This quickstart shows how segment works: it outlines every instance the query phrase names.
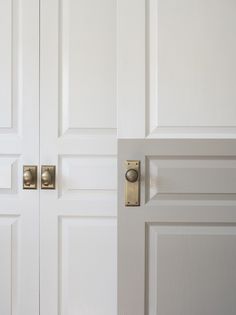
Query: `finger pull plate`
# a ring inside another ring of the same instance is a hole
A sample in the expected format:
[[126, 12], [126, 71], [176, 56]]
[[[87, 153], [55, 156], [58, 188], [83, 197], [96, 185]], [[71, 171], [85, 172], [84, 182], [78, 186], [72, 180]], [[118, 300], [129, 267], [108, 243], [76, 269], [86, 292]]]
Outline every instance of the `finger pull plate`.
[[52, 165], [42, 165], [41, 170], [41, 189], [55, 189], [56, 175], [56, 167]]
[[125, 206], [140, 206], [140, 161], [128, 160], [125, 163], [125, 170], [126, 168], [125, 177]]
[[37, 166], [33, 165], [27, 165], [23, 166], [23, 189], [37, 189]]

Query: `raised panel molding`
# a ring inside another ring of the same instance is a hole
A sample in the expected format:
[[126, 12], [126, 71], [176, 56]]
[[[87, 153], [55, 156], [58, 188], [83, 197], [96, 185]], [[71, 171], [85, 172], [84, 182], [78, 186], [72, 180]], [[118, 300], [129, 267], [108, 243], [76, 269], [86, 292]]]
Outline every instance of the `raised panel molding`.
[[0, 134], [15, 133], [17, 130], [17, 110], [19, 99], [18, 87], [19, 83], [18, 51], [19, 23], [19, 14], [18, 1], [9, 1], [5, 0], [0, 2], [0, 19], [1, 23], [0, 32], [0, 40], [5, 43], [1, 46], [0, 55], [0, 83], [1, 81], [0, 90]]
[[59, 136], [92, 134], [101, 135], [115, 135], [116, 131], [116, 21], [116, 0], [103, 0], [99, 2], [93, 0], [79, 1], [63, 0], [60, 2], [59, 17], [60, 32], [59, 37], [59, 101]]
[[5, 194], [16, 194], [18, 189], [18, 157], [16, 156], [9, 156], [5, 155], [7, 156], [0, 156], [0, 195]]
[[9, 315], [16, 314], [17, 300], [17, 269], [18, 265], [17, 258], [18, 236], [18, 216], [6, 216], [0, 215], [0, 285], [0, 314]]
[[[147, 0], [146, 22], [147, 28], [146, 32], [147, 76], [147, 99], [146, 136], [150, 138], [192, 137], [209, 138], [236, 138], [236, 95], [234, 87], [236, 83], [236, 64], [235, 60], [236, 46], [233, 40], [236, 35], [236, 25], [232, 2], [219, 0], [212, 5], [211, 0], [200, 0], [197, 6], [194, 1], [181, 0], [179, 1]], [[222, 23], [218, 24], [220, 19]]]
[[146, 264], [147, 280], [147, 291], [146, 310], [145, 314], [152, 315], [161, 314], [170, 315], [174, 314], [178, 315], [191, 313], [193, 309], [199, 314], [234, 314], [236, 303], [234, 293], [236, 289], [235, 264], [236, 254], [235, 246], [236, 236], [236, 228], [235, 224], [210, 224], [198, 223], [194, 224], [188, 223], [153, 223], [146, 226], [148, 235], [146, 240], [147, 254]]
[[60, 185], [59, 190], [59, 198], [87, 200], [89, 203], [93, 201], [116, 201], [116, 175], [117, 171], [116, 169], [117, 161], [115, 156], [104, 156], [96, 155], [90, 156], [68, 155], [64, 155], [59, 157], [59, 181]]
[[59, 315], [69, 315], [73, 313], [93, 315], [93, 314], [104, 315], [116, 314], [117, 305], [116, 296], [116, 271], [117, 265], [116, 258], [117, 254], [116, 249], [116, 218], [94, 217], [95, 218], [72, 217], [65, 217], [59, 217], [59, 297]]
[[147, 188], [146, 201], [155, 200], [186, 200], [220, 200], [218, 199], [229, 200], [236, 200], [236, 157], [206, 157], [202, 156], [194, 157], [176, 156], [172, 157], [164, 156], [152, 156], [146, 158], [146, 168]]

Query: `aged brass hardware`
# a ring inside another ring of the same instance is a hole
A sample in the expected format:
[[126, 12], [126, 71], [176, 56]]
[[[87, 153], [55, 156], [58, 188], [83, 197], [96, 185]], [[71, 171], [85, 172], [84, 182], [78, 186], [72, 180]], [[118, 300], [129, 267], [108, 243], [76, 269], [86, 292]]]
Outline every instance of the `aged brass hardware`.
[[55, 189], [55, 181], [56, 173], [55, 175], [56, 170], [56, 166], [42, 165], [41, 170], [41, 189]]
[[126, 172], [125, 175], [125, 206], [140, 206], [140, 161], [128, 160], [125, 163]]
[[138, 174], [137, 170], [133, 169], [129, 169], [128, 171], [127, 169], [126, 176], [125, 174], [127, 181], [128, 181], [132, 183], [136, 182], [137, 180], [139, 175]]
[[37, 189], [37, 166], [31, 165], [27, 165], [23, 166], [23, 189]]

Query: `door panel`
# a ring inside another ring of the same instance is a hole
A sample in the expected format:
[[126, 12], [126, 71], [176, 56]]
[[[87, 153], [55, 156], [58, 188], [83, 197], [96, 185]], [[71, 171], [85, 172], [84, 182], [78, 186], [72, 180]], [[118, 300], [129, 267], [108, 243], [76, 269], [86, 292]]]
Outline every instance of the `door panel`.
[[[1, 251], [0, 256], [1, 261], [0, 276], [1, 283], [0, 290], [0, 310], [1, 314], [11, 314], [12, 306], [17, 307], [13, 304], [16, 303], [17, 292], [15, 290], [17, 284], [15, 276], [17, 271], [16, 250], [18, 242], [18, 233], [17, 233], [19, 217], [16, 215], [12, 216], [1, 218], [0, 223], [0, 247]], [[14, 292], [12, 297], [12, 291]], [[13, 301], [11, 300], [13, 296]]]
[[236, 45], [234, 39], [236, 34], [235, 3], [230, 0], [224, 1], [201, 0], [196, 2], [195, 0], [150, 0], [146, 1], [120, 0], [118, 4], [118, 94], [118, 134], [120, 138], [210, 138], [235, 138], [236, 130], [236, 103], [235, 85], [236, 79], [235, 70], [236, 66], [235, 55]]
[[[146, 201], [164, 200], [166, 201], [173, 200], [200, 199], [209, 200], [223, 198], [228, 198], [229, 193], [233, 195], [236, 193], [236, 187], [234, 184], [236, 180], [236, 162], [235, 157], [226, 157], [184, 156], [152, 156], [146, 158], [146, 177], [148, 182], [147, 187], [147, 192]], [[200, 180], [201, 185], [198, 184]]]
[[[78, 1], [62, 0], [60, 9], [59, 18], [60, 32], [59, 36], [60, 54], [59, 58], [60, 70], [59, 78], [61, 85], [60, 98], [62, 131], [68, 133], [78, 132], [82, 129], [93, 129], [98, 129], [99, 133], [107, 129], [115, 130], [116, 126], [116, 95], [115, 90], [116, 84], [115, 79], [116, 63], [115, 59], [116, 55], [116, 39], [115, 32], [116, 28], [115, 17], [115, 1], [103, 0], [99, 2], [92, 0], [82, 0]], [[101, 114], [106, 112], [106, 116]]]
[[197, 314], [201, 313], [206, 314], [234, 314], [235, 304], [235, 298], [233, 293], [236, 287], [235, 268], [235, 247], [236, 233], [235, 224], [206, 224], [202, 223], [198, 224], [189, 223], [163, 224], [147, 224], [147, 236], [146, 245], [148, 249], [147, 268], [147, 275], [149, 296], [147, 302], [148, 314], [165, 314], [169, 315], [174, 314]]
[[0, 38], [3, 39], [5, 38], [4, 43], [1, 48], [0, 57], [1, 63], [0, 61], [1, 84], [1, 89], [0, 93], [1, 105], [0, 109], [2, 114], [0, 120], [0, 124], [1, 128], [12, 128], [12, 110], [11, 106], [12, 100], [12, 72], [11, 70], [13, 65], [12, 60], [13, 47], [12, 42], [13, 32], [16, 33], [17, 31], [14, 27], [15, 22], [17, 26], [17, 15], [14, 20], [12, 17], [12, 13], [15, 9], [12, 3], [8, 1], [2, 1], [0, 14], [1, 22]]
[[[152, 78], [150, 81], [152, 85], [150, 101], [153, 107], [157, 107], [157, 124], [161, 127], [225, 127], [236, 126], [236, 109], [235, 105], [236, 95], [234, 87], [236, 82], [236, 62], [234, 57], [236, 52], [236, 45], [234, 40], [236, 33], [235, 11], [236, 4], [229, 0], [225, 1], [219, 0], [215, 1], [209, 0], [205, 1], [185, 0], [173, 1], [157, 0], [150, 0], [149, 22], [150, 40], [148, 44], [152, 47], [157, 46], [156, 56], [152, 59], [149, 71]], [[155, 86], [158, 91], [155, 96]], [[227, 105], [227, 111], [223, 106]], [[155, 51], [149, 49], [150, 53]], [[151, 110], [150, 115], [154, 116]]]
[[[236, 202], [234, 168], [236, 153], [236, 140], [222, 140], [139, 139], [120, 139], [118, 149], [119, 172], [118, 217], [118, 296], [119, 314], [153, 315], [180, 314], [234, 314], [236, 304], [232, 293], [235, 289], [236, 283], [234, 266], [236, 257], [236, 250], [235, 246]], [[124, 166], [126, 160], [141, 160], [141, 207], [125, 207], [125, 170]]]
[[57, 166], [56, 190], [41, 190], [40, 212], [41, 248], [41, 315], [97, 314], [106, 315], [116, 314], [116, 180], [116, 105], [115, 101], [116, 75], [115, 51], [116, 5], [115, 1], [106, 0], [100, 1], [46, 0], [41, 2], [41, 103], [40, 114], [43, 121], [40, 133], [40, 148], [41, 164]]
[[39, 161], [39, 93], [38, 89], [39, 81], [39, 20], [38, 1], [32, 0], [13, 1], [3, 0], [0, 4], [0, 40], [1, 44], [0, 55], [0, 186], [0, 297], [0, 314], [11, 315], [39, 314], [39, 194], [37, 190], [23, 190], [22, 186], [23, 176], [23, 165], [33, 164], [37, 165]]
[[[77, 310], [83, 314], [90, 313], [102, 315], [103, 314], [115, 314], [116, 296], [116, 281], [113, 280], [116, 273], [116, 264], [115, 259], [117, 255], [116, 241], [116, 221], [114, 218], [88, 217], [80, 217], [78, 216], [73, 218], [69, 217], [60, 217], [60, 230], [59, 234], [60, 240], [60, 275], [61, 279], [60, 296], [61, 314], [72, 314]], [[109, 299], [107, 299], [107, 289], [101, 289], [103, 286], [108, 287], [112, 291], [109, 295]], [[110, 280], [112, 283], [105, 283]]]

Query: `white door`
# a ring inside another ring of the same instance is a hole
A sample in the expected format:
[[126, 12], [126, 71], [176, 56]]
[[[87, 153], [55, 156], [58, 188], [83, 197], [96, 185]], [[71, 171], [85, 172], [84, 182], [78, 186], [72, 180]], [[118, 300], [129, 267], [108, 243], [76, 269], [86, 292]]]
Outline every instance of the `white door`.
[[[118, 315], [160, 315], [235, 314], [236, 304], [235, 296], [236, 284], [235, 262], [236, 258], [236, 152], [236, 58], [236, 2], [229, 0], [197, 0], [148, 0], [118, 0], [118, 134], [119, 138], [118, 155], [119, 181], [118, 192]], [[141, 160], [141, 205], [136, 207], [125, 207], [125, 160]]]
[[40, 245], [41, 315], [115, 315], [117, 311], [116, 294], [117, 281], [116, 260], [117, 253], [116, 236], [116, 80], [116, 0], [110, 0], [62, 0], [41, 0], [40, 13], [41, 18], [40, 55], [41, 72], [40, 81], [40, 114], [41, 118], [40, 139], [40, 165], [56, 165], [57, 169], [56, 190], [40, 190]]
[[39, 161], [39, 44], [39, 21], [38, 0], [24, 0], [18, 1], [0, 0], [0, 118], [0, 315], [39, 315], [39, 194], [38, 190], [22, 190], [23, 165], [37, 165]]

